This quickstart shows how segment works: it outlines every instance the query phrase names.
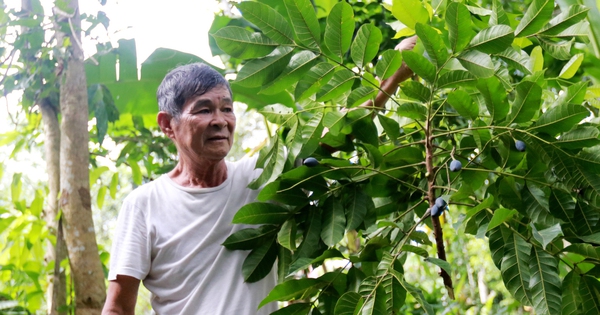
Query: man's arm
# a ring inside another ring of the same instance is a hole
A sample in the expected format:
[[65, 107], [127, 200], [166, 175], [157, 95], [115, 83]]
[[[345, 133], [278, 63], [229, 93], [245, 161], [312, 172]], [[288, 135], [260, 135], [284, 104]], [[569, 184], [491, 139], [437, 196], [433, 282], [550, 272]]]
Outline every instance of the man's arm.
[[134, 314], [140, 280], [130, 276], [118, 275], [116, 280], [109, 281], [107, 297], [102, 313], [102, 315], [113, 315]]
[[[403, 62], [400, 68], [390, 77], [382, 81], [380, 88], [381, 88], [375, 99], [375, 105], [371, 99], [362, 104], [361, 107], [371, 108], [373, 107], [379, 110], [383, 109], [386, 102], [396, 91], [400, 83], [411, 77], [413, 75], [413, 71]], [[412, 36], [401, 41], [395, 48], [397, 51], [412, 50], [416, 44], [417, 36]]]

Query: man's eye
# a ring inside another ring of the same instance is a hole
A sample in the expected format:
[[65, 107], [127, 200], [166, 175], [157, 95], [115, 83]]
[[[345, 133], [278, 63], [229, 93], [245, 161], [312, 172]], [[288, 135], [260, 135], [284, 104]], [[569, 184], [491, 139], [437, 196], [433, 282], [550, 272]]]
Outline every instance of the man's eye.
[[204, 109], [200, 110], [196, 113], [203, 114], [209, 114], [210, 112], [211, 111], [207, 109]]
[[231, 108], [225, 108], [224, 107], [223, 112], [229, 113], [233, 112], [233, 109]]

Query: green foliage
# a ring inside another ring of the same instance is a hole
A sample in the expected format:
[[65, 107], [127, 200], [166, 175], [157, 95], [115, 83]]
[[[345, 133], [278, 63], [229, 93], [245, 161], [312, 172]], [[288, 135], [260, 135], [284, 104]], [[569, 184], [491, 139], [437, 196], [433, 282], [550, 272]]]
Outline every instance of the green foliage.
[[[259, 197], [261, 202], [242, 207], [234, 222], [268, 224], [260, 228], [233, 234], [224, 245], [252, 250], [242, 270], [246, 281], [257, 281], [278, 255], [281, 282], [263, 302], [301, 300], [276, 313], [313, 314], [372, 314], [433, 313], [443, 309], [461, 312], [465, 270], [458, 267], [462, 249], [448, 241], [463, 242], [463, 232], [488, 238], [491, 257], [506, 289], [519, 304], [531, 306], [537, 314], [565, 314], [597, 313], [598, 222], [600, 217], [600, 160], [597, 76], [590, 74], [589, 62], [596, 47], [579, 28], [595, 30], [597, 26], [588, 24], [588, 7], [561, 2], [560, 11], [552, 1], [536, 0], [530, 3], [490, 1], [481, 5], [444, 1], [392, 1], [390, 24], [401, 23], [404, 34], [417, 33], [419, 41], [414, 50], [400, 53], [385, 47], [390, 40], [369, 21], [361, 21], [351, 3], [342, 2], [328, 6], [317, 0], [329, 13], [309, 7], [309, 0], [285, 0], [285, 9], [252, 2], [238, 4], [244, 19], [225, 21], [212, 37], [223, 52], [231, 52], [230, 63], [242, 66], [234, 83], [254, 88], [257, 94], [284, 93], [292, 102], [282, 103], [268, 97], [251, 105], [258, 108], [275, 103], [284, 104], [264, 109], [266, 119], [280, 127], [271, 141], [260, 153], [259, 166], [265, 171], [251, 186], [264, 188]], [[381, 113], [361, 104], [374, 98], [383, 81], [398, 69], [402, 60], [419, 76], [404, 83]], [[423, 272], [442, 269], [455, 283], [443, 282], [450, 297], [459, 292], [456, 303], [428, 291], [405, 270], [414, 259], [421, 260]], [[426, 232], [440, 224], [429, 220], [428, 206], [440, 195], [449, 203], [450, 213], [443, 215], [435, 246]], [[255, 42], [264, 36], [279, 44], [268, 55], [266, 46]], [[296, 161], [315, 156], [320, 165], [307, 168]], [[463, 162], [460, 172], [450, 172], [447, 167], [453, 158]], [[430, 257], [434, 251], [444, 253], [443, 243], [449, 251], [442, 259]], [[525, 153], [516, 149], [515, 140], [525, 141]], [[491, 303], [476, 306], [481, 309], [502, 308]], [[339, 151], [332, 155], [324, 146]], [[458, 232], [443, 226], [452, 224]]]

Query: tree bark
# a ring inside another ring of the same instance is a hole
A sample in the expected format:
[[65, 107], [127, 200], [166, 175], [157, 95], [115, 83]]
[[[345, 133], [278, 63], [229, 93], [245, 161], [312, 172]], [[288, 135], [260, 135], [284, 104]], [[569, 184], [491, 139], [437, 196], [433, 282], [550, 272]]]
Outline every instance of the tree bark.
[[61, 138], [60, 185], [61, 189], [60, 206], [63, 212], [63, 229], [67, 246], [72, 276], [74, 281], [76, 314], [80, 315], [95, 314], [100, 314], [106, 296], [104, 275], [99, 256], [92, 216], [90, 191], [89, 187], [88, 106], [87, 86], [84, 68], [84, 60], [80, 37], [81, 24], [77, 0], [67, 0], [72, 15], [56, 9], [55, 15], [59, 24], [67, 25], [72, 32], [62, 33], [58, 29], [57, 36], [60, 43], [69, 38], [70, 44], [64, 57], [60, 88], [60, 108], [62, 116], [61, 127]]
[[60, 129], [56, 107], [46, 100], [42, 100], [39, 105], [41, 110], [45, 137], [45, 156], [48, 179], [48, 183], [49, 191], [47, 199], [48, 206], [45, 211], [44, 216], [50, 231], [56, 235], [56, 245], [50, 243], [47, 248], [46, 257], [46, 262], [55, 261], [54, 273], [49, 276], [49, 282], [47, 294], [48, 312], [49, 315], [67, 315], [66, 311], [61, 312], [57, 311], [60, 306], [66, 305], [66, 278], [65, 271], [60, 269], [60, 263], [67, 256], [66, 246], [62, 229], [62, 225], [57, 218], [58, 210], [58, 196], [60, 185]]
[[[48, 178], [48, 184], [49, 192], [47, 198], [47, 206], [44, 211], [43, 215], [50, 233], [56, 236], [56, 244], [48, 242], [45, 257], [46, 263], [55, 262], [54, 272], [48, 275], [47, 300], [47, 311], [48, 315], [66, 315], [65, 311], [59, 313], [58, 308], [66, 304], [66, 274], [64, 270], [61, 271], [60, 262], [67, 256], [66, 247], [62, 231], [57, 217], [58, 211], [58, 197], [60, 181], [60, 128], [58, 120], [57, 104], [53, 104], [48, 97], [38, 101], [38, 103], [42, 116], [45, 140], [44, 139], [46, 167]], [[31, 0], [21, 0], [21, 11], [32, 15], [32, 9]], [[23, 56], [24, 60], [35, 60], [35, 56]], [[26, 26], [21, 28], [23, 34], [29, 30]], [[40, 82], [43, 79], [39, 77]]]

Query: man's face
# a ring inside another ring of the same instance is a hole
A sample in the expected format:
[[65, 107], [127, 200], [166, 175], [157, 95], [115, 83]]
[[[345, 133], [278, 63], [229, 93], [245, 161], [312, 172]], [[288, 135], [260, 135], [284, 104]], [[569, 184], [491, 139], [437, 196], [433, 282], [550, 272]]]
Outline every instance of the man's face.
[[177, 146], [180, 156], [189, 158], [193, 160], [203, 159], [212, 160], [221, 160], [227, 155], [231, 148], [234, 134], [236, 119], [233, 110], [233, 102], [229, 90], [223, 86], [218, 86], [201, 95], [190, 97], [184, 104], [179, 120], [171, 119], [172, 133], [172, 138]]

